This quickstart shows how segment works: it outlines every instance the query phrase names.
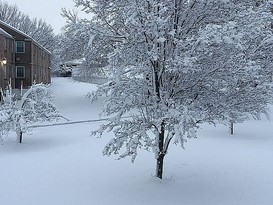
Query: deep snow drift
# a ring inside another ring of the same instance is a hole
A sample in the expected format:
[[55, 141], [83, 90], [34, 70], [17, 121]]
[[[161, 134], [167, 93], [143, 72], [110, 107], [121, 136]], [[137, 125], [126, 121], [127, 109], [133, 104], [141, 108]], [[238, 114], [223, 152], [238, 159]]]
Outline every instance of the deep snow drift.
[[[141, 151], [133, 165], [129, 159], [117, 160], [115, 156], [108, 158], [101, 155], [103, 147], [107, 141], [107, 137], [100, 139], [90, 137], [91, 130], [98, 127], [100, 122], [38, 128], [33, 129], [30, 133], [24, 135], [24, 144], [18, 144], [14, 135], [9, 136], [0, 147], [0, 205], [96, 205], [109, 204], [113, 205], [128, 204], [150, 204], [221, 205], [273, 205], [273, 122], [265, 120], [259, 121], [251, 120], [242, 124], [235, 125], [235, 136], [230, 136], [226, 127], [205, 125], [199, 130], [197, 139], [192, 139], [187, 142], [184, 150], [177, 146], [171, 145], [170, 150], [165, 160], [164, 180], [160, 181], [153, 177], [156, 162], [152, 153]], [[61, 113], [72, 121], [94, 119], [99, 119], [98, 115], [102, 101], [92, 104], [83, 96], [89, 91], [96, 89], [96, 86], [88, 84], [75, 82], [70, 79], [60, 78], [54, 78], [51, 87], [55, 95], [55, 102]]]

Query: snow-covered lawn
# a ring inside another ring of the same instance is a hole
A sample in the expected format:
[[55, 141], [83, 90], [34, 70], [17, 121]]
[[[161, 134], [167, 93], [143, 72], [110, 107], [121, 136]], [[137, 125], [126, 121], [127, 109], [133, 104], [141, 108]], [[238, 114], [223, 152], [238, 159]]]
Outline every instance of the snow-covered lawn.
[[[4, 141], [4, 145], [0, 146], [0, 205], [101, 205], [108, 204], [112, 205], [131, 204], [182, 205], [273, 205], [273, 122], [265, 120], [259, 121], [252, 120], [235, 126], [235, 136], [229, 135], [227, 128], [223, 126], [212, 127], [206, 124], [198, 133], [198, 138], [189, 140], [186, 144], [185, 151], [173, 144], [165, 160], [164, 180], [157, 180], [154, 176], [155, 163], [154, 154], [141, 151], [133, 165], [129, 159], [118, 160], [114, 157], [103, 157], [101, 152], [108, 138], [97, 139], [90, 137], [90, 131], [98, 127], [99, 122], [39, 128], [35, 128], [28, 134], [24, 134], [24, 144], [17, 144], [15, 136], [11, 136]], [[74, 82], [70, 79], [62, 78], [53, 78], [52, 89], [55, 95], [55, 103], [63, 115], [74, 121], [79, 120], [98, 119], [102, 101], [92, 104], [83, 96], [89, 91], [94, 90], [96, 86], [88, 84]]]

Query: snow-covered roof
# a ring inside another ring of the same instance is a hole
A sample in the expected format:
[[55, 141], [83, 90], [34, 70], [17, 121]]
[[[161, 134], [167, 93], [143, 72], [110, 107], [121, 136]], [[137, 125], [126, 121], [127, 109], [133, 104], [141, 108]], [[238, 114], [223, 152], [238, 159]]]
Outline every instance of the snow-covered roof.
[[2, 29], [0, 27], [0, 34], [6, 37], [13, 39], [13, 37], [8, 33]]
[[17, 29], [1, 20], [0, 19], [0, 24], [1, 24], [9, 28], [25, 37], [26, 39], [30, 39], [32, 41], [38, 46], [50, 54], [51, 52], [40, 44], [30, 36], [23, 32]]

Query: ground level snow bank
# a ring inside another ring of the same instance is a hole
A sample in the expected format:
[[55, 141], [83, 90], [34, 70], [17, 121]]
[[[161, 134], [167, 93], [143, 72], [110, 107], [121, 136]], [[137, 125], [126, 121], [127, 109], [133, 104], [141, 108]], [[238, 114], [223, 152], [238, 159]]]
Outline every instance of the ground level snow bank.
[[[155, 160], [152, 153], [140, 152], [135, 164], [131, 164], [129, 159], [117, 161], [114, 157], [102, 157], [101, 152], [108, 139], [98, 139], [89, 137], [91, 130], [98, 127], [98, 122], [81, 124], [39, 128], [33, 129], [31, 133], [25, 135], [25, 140], [23, 144], [17, 144], [14, 136], [10, 136], [0, 148], [0, 203], [4, 205], [99, 205], [107, 204], [116, 205], [126, 204], [137, 205], [165, 204], [206, 205], [271, 205], [273, 201], [272, 191], [273, 187], [273, 129], [272, 122], [265, 120], [260, 121], [249, 121], [235, 126], [235, 136], [229, 135], [226, 126], [203, 126], [196, 139], [188, 140], [185, 150], [172, 145], [165, 161], [165, 179], [161, 181], [153, 177], [155, 166]], [[98, 115], [102, 102], [91, 103], [84, 96], [88, 91], [96, 89], [96, 86], [83, 83], [78, 83], [66, 78], [53, 78], [52, 88], [55, 94], [55, 103], [60, 110], [67, 118], [74, 120], [99, 119]]]

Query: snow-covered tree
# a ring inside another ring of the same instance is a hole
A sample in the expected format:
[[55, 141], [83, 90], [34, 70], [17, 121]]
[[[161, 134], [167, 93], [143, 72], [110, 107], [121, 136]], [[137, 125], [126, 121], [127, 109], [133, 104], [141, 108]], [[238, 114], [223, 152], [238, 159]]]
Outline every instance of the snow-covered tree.
[[85, 45], [88, 44], [88, 30], [85, 25], [81, 23], [79, 18], [76, 12], [74, 11], [67, 10], [63, 9], [62, 12], [62, 16], [67, 19], [67, 23], [63, 28], [63, 32], [60, 36], [59, 40], [60, 54], [61, 57], [64, 62], [83, 58], [83, 54]]
[[92, 79], [94, 77], [101, 77], [106, 75], [106, 71], [105, 69], [108, 64], [108, 54], [113, 51], [115, 42], [108, 38], [100, 37], [94, 29], [93, 31], [93, 25], [86, 19], [82, 19], [78, 17], [77, 13], [71, 10], [63, 9], [62, 12], [63, 17], [66, 18], [67, 22], [63, 29], [64, 33], [63, 32], [61, 47], [60, 45], [63, 60], [64, 62], [73, 60], [78, 59], [85, 59], [81, 66], [79, 75], [84, 76], [88, 76]]
[[242, 121], [250, 115], [259, 118], [261, 113], [267, 113], [267, 103], [271, 102], [272, 94], [269, 74], [272, 73], [272, 55], [269, 50], [272, 46], [272, 18], [270, 1], [203, 0], [75, 0], [77, 6], [82, 6], [87, 13], [92, 13], [93, 17], [88, 23], [91, 31], [105, 41], [112, 42], [113, 50], [108, 55], [108, 69], [112, 71], [112, 79], [89, 96], [94, 100], [102, 96], [106, 96], [103, 113], [111, 117], [110, 122], [102, 125], [94, 134], [100, 136], [106, 132], [112, 131], [114, 136], [105, 147], [103, 155], [117, 154], [122, 158], [130, 156], [134, 162], [139, 148], [151, 150], [155, 153], [157, 163], [156, 176], [162, 179], [163, 169], [163, 161], [171, 142], [183, 145], [187, 138], [196, 137], [196, 131], [199, 124], [207, 122], [227, 124], [232, 121]]
[[13, 22], [12, 25], [13, 26], [17, 27], [16, 23], [18, 24], [21, 23], [17, 20], [20, 19], [22, 14], [19, 10], [17, 6], [12, 6], [6, 2], [0, 1], [0, 20], [1, 20], [5, 22], [9, 23]]
[[[271, 50], [273, 43], [271, 24], [272, 24], [272, 13], [270, 13], [271, 4], [262, 4], [261, 1], [248, 1], [243, 4], [240, 2], [240, 7], [235, 5], [233, 12], [232, 19], [224, 24], [220, 24], [207, 25], [205, 29], [202, 29], [196, 42], [199, 48], [198, 55], [203, 57], [199, 57], [203, 65], [205, 61], [208, 66], [212, 66], [216, 62], [218, 63], [223, 62], [228, 63], [228, 71], [230, 71], [225, 80], [220, 74], [218, 77], [222, 85], [221, 93], [222, 103], [213, 106], [221, 106], [223, 111], [221, 112], [223, 123], [227, 124], [231, 123], [231, 132], [233, 132], [233, 123], [241, 122], [249, 118], [250, 115], [256, 119], [260, 119], [262, 113], [267, 115], [267, 105], [272, 99], [272, 91], [270, 83], [272, 74], [272, 60], [273, 58]], [[211, 107], [210, 113], [214, 111], [216, 107]], [[229, 88], [225, 85], [228, 80]], [[210, 95], [216, 94], [218, 92], [212, 92]], [[240, 102], [235, 98], [241, 98]]]
[[7, 98], [5, 98], [5, 102], [3, 104], [4, 95], [2, 90], [0, 90], [0, 95], [1, 93], [0, 99], [1, 99], [0, 103], [3, 103], [1, 104], [0, 105], [0, 140], [2, 144], [4, 136], [7, 136], [8, 132], [10, 131], [12, 126], [11, 125], [9, 120], [11, 111], [10, 107], [10, 103], [7, 103]]
[[0, 126], [1, 130], [0, 135], [0, 140], [2, 141], [4, 136], [6, 136], [12, 131], [16, 133], [18, 138], [18, 142], [22, 143], [22, 134], [28, 130], [28, 125], [38, 122], [48, 122], [60, 119], [62, 117], [55, 106], [51, 102], [53, 98], [52, 94], [48, 86], [41, 84], [34, 85], [25, 93], [20, 101], [15, 101], [15, 95], [12, 91], [10, 85], [6, 91], [5, 97], [3, 94], [3, 101], [0, 107]]

